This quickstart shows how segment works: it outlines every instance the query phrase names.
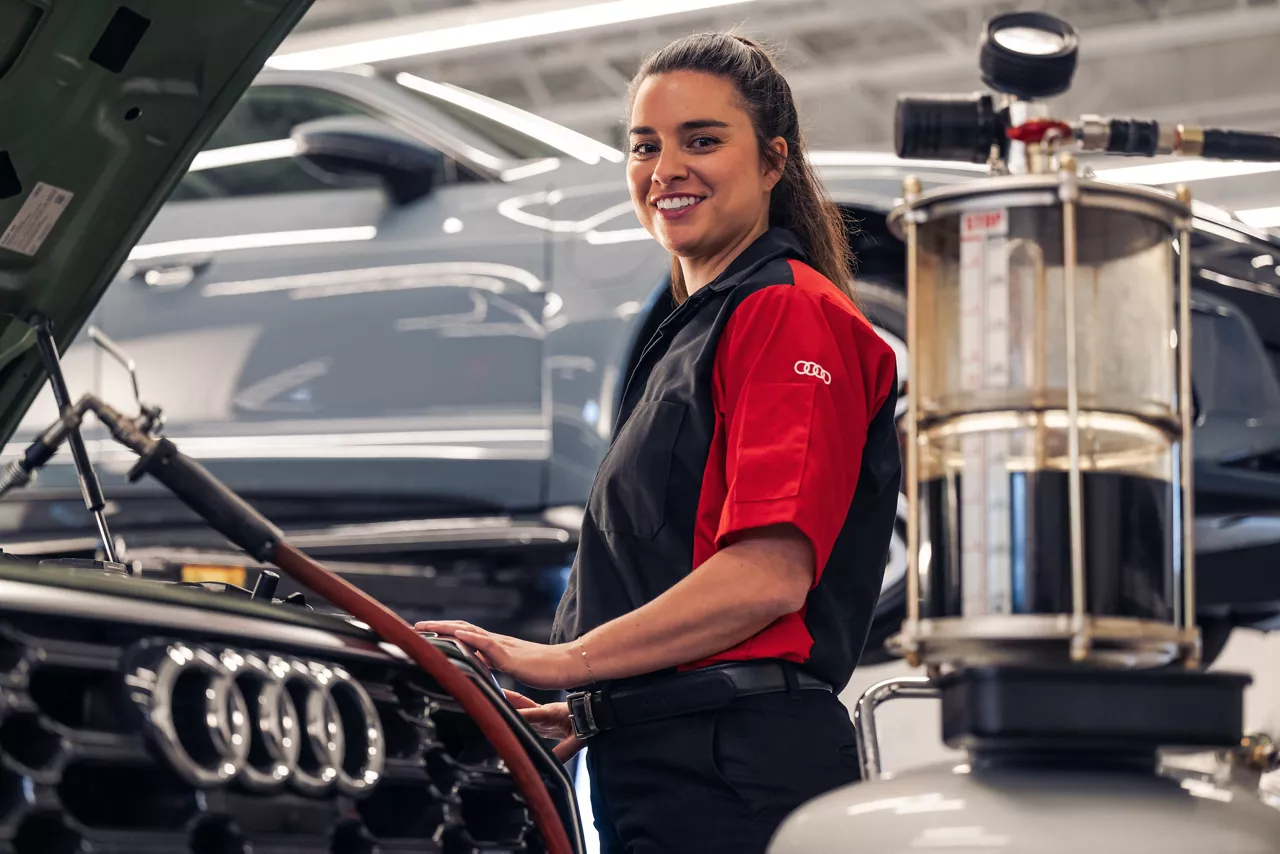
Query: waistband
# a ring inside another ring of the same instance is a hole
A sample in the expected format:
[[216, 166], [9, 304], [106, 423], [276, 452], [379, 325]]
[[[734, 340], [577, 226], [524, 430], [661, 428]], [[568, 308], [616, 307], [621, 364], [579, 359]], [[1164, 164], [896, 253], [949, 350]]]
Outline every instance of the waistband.
[[775, 660], [761, 660], [720, 664], [643, 680], [604, 685], [596, 689], [572, 693], [567, 698], [572, 725], [578, 738], [585, 739], [612, 729], [719, 708], [740, 697], [786, 691], [791, 689], [833, 692], [831, 685], [805, 672], [791, 663]]

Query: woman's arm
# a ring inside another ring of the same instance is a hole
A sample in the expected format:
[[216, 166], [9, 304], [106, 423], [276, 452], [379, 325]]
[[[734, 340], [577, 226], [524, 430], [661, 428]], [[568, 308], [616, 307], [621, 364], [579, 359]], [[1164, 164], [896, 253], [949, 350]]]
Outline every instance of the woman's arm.
[[697, 661], [738, 645], [782, 617], [801, 610], [814, 580], [814, 555], [809, 540], [790, 524], [749, 530], [704, 562], [700, 567], [651, 602], [586, 634], [580, 642], [597, 681], [623, 678]]
[[736, 646], [784, 616], [801, 610], [815, 578], [814, 551], [808, 539], [790, 524], [746, 530], [681, 581], [655, 599], [636, 610], [600, 626], [573, 643], [554, 645], [535, 644], [484, 631], [466, 623], [451, 621], [419, 623], [417, 628], [452, 636], [481, 652], [492, 666], [532, 686], [553, 689], [628, 677], [697, 661]]

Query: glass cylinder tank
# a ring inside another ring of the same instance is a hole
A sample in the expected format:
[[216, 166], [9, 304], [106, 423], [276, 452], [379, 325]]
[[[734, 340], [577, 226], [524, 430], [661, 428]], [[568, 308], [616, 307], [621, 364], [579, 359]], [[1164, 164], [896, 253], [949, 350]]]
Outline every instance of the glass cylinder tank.
[[[1062, 655], [1164, 663], [1184, 649], [1184, 499], [1181, 453], [1185, 428], [1180, 385], [1179, 237], [1189, 225], [1186, 204], [1154, 192], [1081, 180], [1071, 174], [1006, 177], [908, 199], [892, 216], [911, 253], [912, 393], [915, 559], [918, 598], [904, 633], [906, 648], [982, 661]], [[1046, 641], [1047, 648], [1007, 645], [1013, 639]]]

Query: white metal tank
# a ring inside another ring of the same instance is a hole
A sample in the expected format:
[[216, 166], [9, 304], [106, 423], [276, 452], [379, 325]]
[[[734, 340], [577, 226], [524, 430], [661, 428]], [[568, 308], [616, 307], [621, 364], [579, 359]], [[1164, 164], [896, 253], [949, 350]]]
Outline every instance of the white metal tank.
[[898, 778], [855, 784], [820, 797], [789, 817], [775, 835], [769, 854], [920, 854], [927, 851], [972, 854], [1273, 854], [1280, 851], [1280, 812], [1262, 803], [1255, 790], [1234, 784], [1134, 770], [1064, 771], [1009, 767], [985, 769], [947, 763], [908, 773]]

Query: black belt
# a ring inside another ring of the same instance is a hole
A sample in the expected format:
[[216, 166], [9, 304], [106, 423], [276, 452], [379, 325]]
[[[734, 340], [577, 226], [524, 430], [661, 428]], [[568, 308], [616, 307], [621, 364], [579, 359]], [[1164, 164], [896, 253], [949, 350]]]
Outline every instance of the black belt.
[[604, 686], [597, 690], [576, 692], [567, 697], [572, 726], [578, 738], [585, 739], [607, 730], [723, 707], [738, 697], [785, 691], [791, 689], [832, 691], [832, 686], [800, 670], [789, 663], [772, 660], [714, 665], [637, 683], [630, 682]]

